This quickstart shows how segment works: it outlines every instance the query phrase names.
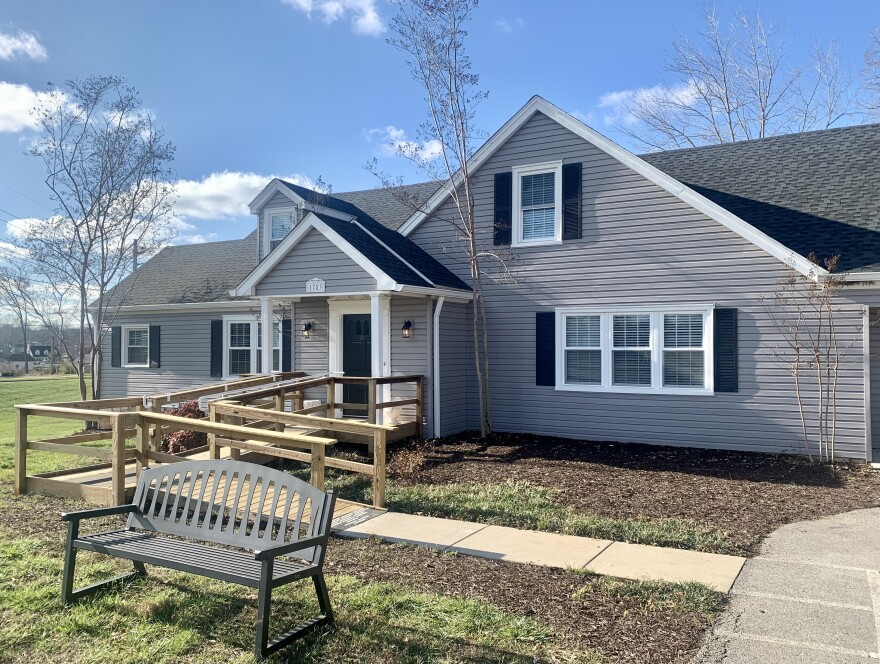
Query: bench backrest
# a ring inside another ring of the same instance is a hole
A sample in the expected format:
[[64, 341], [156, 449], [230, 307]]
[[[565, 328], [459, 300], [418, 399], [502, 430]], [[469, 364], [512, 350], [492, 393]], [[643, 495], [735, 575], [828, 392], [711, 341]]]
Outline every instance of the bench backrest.
[[[134, 500], [141, 512], [130, 514], [128, 526], [173, 535], [255, 550], [316, 536], [330, 535], [331, 495], [287, 473], [256, 464], [227, 460], [197, 460], [180, 462], [143, 470], [136, 489]], [[323, 547], [297, 552], [296, 557], [312, 561], [317, 556], [323, 557]]]

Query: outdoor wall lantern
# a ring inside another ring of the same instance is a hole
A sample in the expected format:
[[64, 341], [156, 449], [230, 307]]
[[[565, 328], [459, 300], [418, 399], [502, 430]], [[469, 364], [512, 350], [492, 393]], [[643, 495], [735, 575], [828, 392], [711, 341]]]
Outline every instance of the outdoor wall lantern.
[[402, 330], [402, 338], [410, 338], [413, 325], [412, 320], [407, 320], [403, 323]]
[[311, 322], [304, 322], [302, 329], [302, 334], [303, 338], [309, 338], [312, 330], [313, 326]]

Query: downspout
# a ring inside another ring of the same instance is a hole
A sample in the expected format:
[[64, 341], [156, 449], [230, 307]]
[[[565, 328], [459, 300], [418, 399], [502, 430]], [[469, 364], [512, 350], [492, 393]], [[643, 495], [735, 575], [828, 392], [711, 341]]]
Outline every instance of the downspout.
[[433, 420], [433, 429], [432, 433], [435, 438], [439, 438], [440, 430], [440, 323], [440, 317], [445, 299], [445, 296], [438, 297], [433, 317], [433, 386], [432, 390]]

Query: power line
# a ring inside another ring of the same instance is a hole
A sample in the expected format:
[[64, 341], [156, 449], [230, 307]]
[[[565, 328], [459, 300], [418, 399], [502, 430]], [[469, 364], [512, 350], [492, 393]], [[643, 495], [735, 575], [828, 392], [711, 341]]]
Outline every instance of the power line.
[[14, 192], [47, 210], [52, 211], [50, 208], [43, 203], [35, 199], [15, 188], [1, 181], [0, 180], [0, 185]]

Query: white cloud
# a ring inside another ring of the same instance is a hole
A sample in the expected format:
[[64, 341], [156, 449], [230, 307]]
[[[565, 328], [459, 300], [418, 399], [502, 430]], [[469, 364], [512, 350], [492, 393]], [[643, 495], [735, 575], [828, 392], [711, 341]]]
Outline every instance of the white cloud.
[[48, 59], [47, 51], [34, 34], [20, 30], [17, 34], [0, 33], [0, 60], [14, 60], [20, 58], [42, 61]]
[[32, 113], [34, 109], [50, 102], [60, 96], [66, 98], [65, 94], [57, 91], [47, 92], [35, 91], [25, 84], [18, 84], [0, 81], [0, 132], [16, 132], [28, 129], [36, 129], [36, 123]]
[[186, 234], [178, 235], [174, 240], [173, 244], [177, 245], [186, 244], [200, 244], [216, 240], [219, 236], [218, 234], [209, 232], [204, 234], [200, 233], [192, 234]]
[[694, 82], [690, 81], [671, 86], [660, 84], [650, 87], [608, 92], [600, 96], [597, 106], [606, 110], [604, 121], [606, 125], [611, 125], [621, 122], [628, 124], [636, 123], [637, 119], [629, 112], [628, 108], [631, 104], [650, 107], [670, 103], [680, 106], [691, 106], [696, 102], [699, 96], [699, 92]]
[[42, 219], [31, 217], [27, 218], [20, 218], [11, 220], [6, 223], [6, 235], [13, 238], [20, 239], [26, 236], [31, 229], [39, 224], [44, 223]]
[[511, 20], [503, 17], [495, 20], [495, 27], [501, 32], [507, 34], [511, 33], [516, 29], [523, 29], [525, 24], [524, 20], [518, 17]]
[[380, 153], [386, 156], [416, 156], [423, 161], [432, 161], [442, 155], [442, 145], [438, 140], [434, 139], [419, 143], [408, 138], [405, 130], [389, 125], [385, 127], [365, 130], [364, 135], [370, 142], [378, 144]]
[[[249, 215], [248, 203], [276, 176], [248, 172], [225, 171], [212, 173], [199, 180], [178, 180], [175, 184], [178, 197], [174, 209], [179, 218], [215, 220]], [[277, 177], [307, 187], [313, 187], [314, 183], [308, 178], [299, 174]]]
[[338, 20], [350, 18], [353, 31], [358, 34], [370, 36], [378, 36], [385, 32], [387, 28], [377, 9], [377, 0], [282, 0], [282, 2], [304, 13], [310, 18], [315, 14], [325, 23], [330, 24]]
[[595, 115], [592, 111], [586, 112], [582, 112], [578, 110], [574, 110], [570, 111], [571, 115], [585, 124], [590, 125], [595, 121]]

